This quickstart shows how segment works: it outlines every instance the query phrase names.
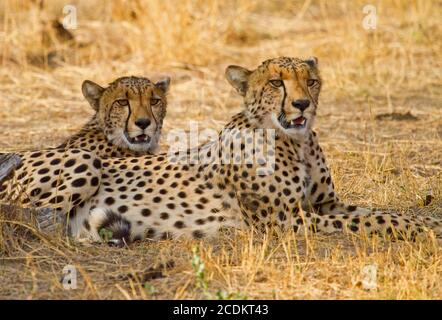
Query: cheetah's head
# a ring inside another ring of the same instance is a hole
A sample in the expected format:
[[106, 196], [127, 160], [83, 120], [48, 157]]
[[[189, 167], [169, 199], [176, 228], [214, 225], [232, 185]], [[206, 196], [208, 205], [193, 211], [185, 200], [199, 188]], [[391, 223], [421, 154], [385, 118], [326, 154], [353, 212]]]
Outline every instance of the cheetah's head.
[[255, 122], [258, 127], [275, 129], [294, 138], [304, 137], [306, 132], [312, 127], [316, 112], [321, 84], [316, 58], [312, 57], [305, 60], [287, 57], [281, 57], [264, 61], [257, 69], [252, 71], [238, 66], [229, 66], [226, 70], [226, 78], [238, 92], [244, 97], [246, 108], [246, 113], [251, 121]]
[[93, 82], [88, 80], [84, 81], [82, 87], [83, 94], [97, 114], [96, 115], [99, 123], [108, 140], [118, 146], [135, 151], [154, 153], [157, 148], [162, 126], [163, 120], [166, 114], [167, 101], [166, 96], [170, 81], [168, 77], [155, 83], [146, 78], [136, 77], [122, 77], [109, 84], [109, 86], [104, 88]]

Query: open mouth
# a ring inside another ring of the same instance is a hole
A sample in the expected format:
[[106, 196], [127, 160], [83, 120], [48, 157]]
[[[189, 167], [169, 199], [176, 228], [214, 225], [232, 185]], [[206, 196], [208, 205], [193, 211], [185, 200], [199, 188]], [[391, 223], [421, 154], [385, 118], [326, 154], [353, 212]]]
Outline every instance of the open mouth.
[[291, 120], [287, 120], [284, 112], [283, 112], [279, 115], [278, 120], [279, 122], [283, 128], [288, 129], [293, 129], [293, 128], [297, 129], [301, 129], [305, 127], [307, 122], [307, 120], [305, 117], [301, 116]]
[[141, 134], [137, 136], [133, 137], [130, 137], [126, 132], [126, 136], [129, 142], [133, 144], [143, 144], [148, 143], [150, 142], [150, 138], [149, 136], [145, 134]]

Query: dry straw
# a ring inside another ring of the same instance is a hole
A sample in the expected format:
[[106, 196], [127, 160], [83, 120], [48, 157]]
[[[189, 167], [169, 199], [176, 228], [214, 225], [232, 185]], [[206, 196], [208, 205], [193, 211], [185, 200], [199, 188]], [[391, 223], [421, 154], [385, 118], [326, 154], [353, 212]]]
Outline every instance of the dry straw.
[[[345, 200], [356, 204], [442, 217], [442, 162], [441, 55], [442, 51], [441, 6], [437, 1], [374, 1], [378, 18], [375, 30], [363, 29], [364, 1], [221, 1], [94, 1], [70, 1], [77, 9], [77, 29], [65, 31], [56, 21], [62, 22], [64, 1], [28, 1], [2, 0], [0, 4], [0, 151], [55, 146], [83, 125], [92, 111], [81, 96], [80, 83], [87, 78], [103, 84], [123, 75], [142, 75], [155, 78], [168, 73], [173, 78], [165, 134], [172, 128], [187, 128], [189, 119], [198, 121], [201, 128], [219, 128], [241, 108], [241, 101], [222, 77], [227, 64], [239, 64], [252, 68], [265, 59], [276, 56], [317, 56], [325, 83], [316, 126], [339, 192]], [[127, 249], [77, 245], [61, 235], [46, 236], [12, 213], [4, 211], [0, 213], [0, 298], [81, 298], [161, 299], [166, 298], [248, 298], [431, 299], [442, 298], [442, 250], [430, 239], [424, 243], [392, 242], [363, 236], [318, 236], [296, 237], [292, 233], [275, 240], [247, 232], [228, 231], [212, 241], [166, 241], [136, 244]], [[60, 280], [66, 264], [77, 268], [78, 289], [65, 290]], [[366, 288], [367, 267], [376, 269], [375, 288]], [[197, 274], [191, 262], [198, 258], [204, 265], [204, 272]], [[413, 117], [394, 117], [409, 112]]]

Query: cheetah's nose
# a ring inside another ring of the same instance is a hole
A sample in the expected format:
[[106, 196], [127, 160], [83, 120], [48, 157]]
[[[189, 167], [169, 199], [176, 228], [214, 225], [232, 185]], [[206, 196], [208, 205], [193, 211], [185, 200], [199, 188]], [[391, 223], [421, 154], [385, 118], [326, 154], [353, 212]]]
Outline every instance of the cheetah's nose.
[[299, 100], [292, 101], [292, 106], [298, 109], [302, 112], [306, 109], [307, 109], [310, 104], [310, 101], [306, 99], [297, 99]]
[[145, 118], [140, 118], [135, 121], [135, 125], [144, 130], [145, 129], [150, 125], [151, 121], [149, 119]]

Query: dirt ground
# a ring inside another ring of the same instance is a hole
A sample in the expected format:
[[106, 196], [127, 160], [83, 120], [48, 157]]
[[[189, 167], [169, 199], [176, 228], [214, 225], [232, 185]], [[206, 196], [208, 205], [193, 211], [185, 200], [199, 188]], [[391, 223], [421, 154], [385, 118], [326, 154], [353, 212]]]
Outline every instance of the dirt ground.
[[[168, 74], [172, 79], [164, 135], [176, 128], [189, 129], [189, 121], [197, 121], [199, 128], [220, 129], [241, 107], [241, 99], [223, 78], [226, 65], [238, 64], [252, 69], [265, 59], [278, 56], [317, 57], [324, 82], [316, 125], [340, 197], [349, 203], [403, 212], [411, 211], [442, 218], [442, 54], [441, 1], [372, 1], [377, 19], [373, 30], [373, 20], [368, 20], [364, 1], [215, 1], [68, 1], [76, 9], [77, 27], [67, 30], [56, 23], [66, 17], [64, 1], [19, 1], [5, 0], [0, 2], [0, 152], [54, 147], [80, 128], [93, 113], [80, 92], [81, 82], [87, 78], [103, 85], [122, 75], [139, 75], [155, 79]], [[62, 235], [47, 236], [3, 211], [0, 215], [0, 298], [9, 299], [399, 299], [442, 299], [442, 248], [431, 238], [422, 243], [396, 242], [354, 235], [297, 237], [291, 233], [281, 239], [260, 238], [249, 232], [227, 231], [211, 242], [183, 240], [138, 243], [122, 249], [102, 245], [86, 246], [74, 243]], [[77, 288], [69, 290], [63, 287], [63, 278], [70, 267], [76, 268]], [[167, 151], [167, 141], [162, 140], [162, 149]]]

